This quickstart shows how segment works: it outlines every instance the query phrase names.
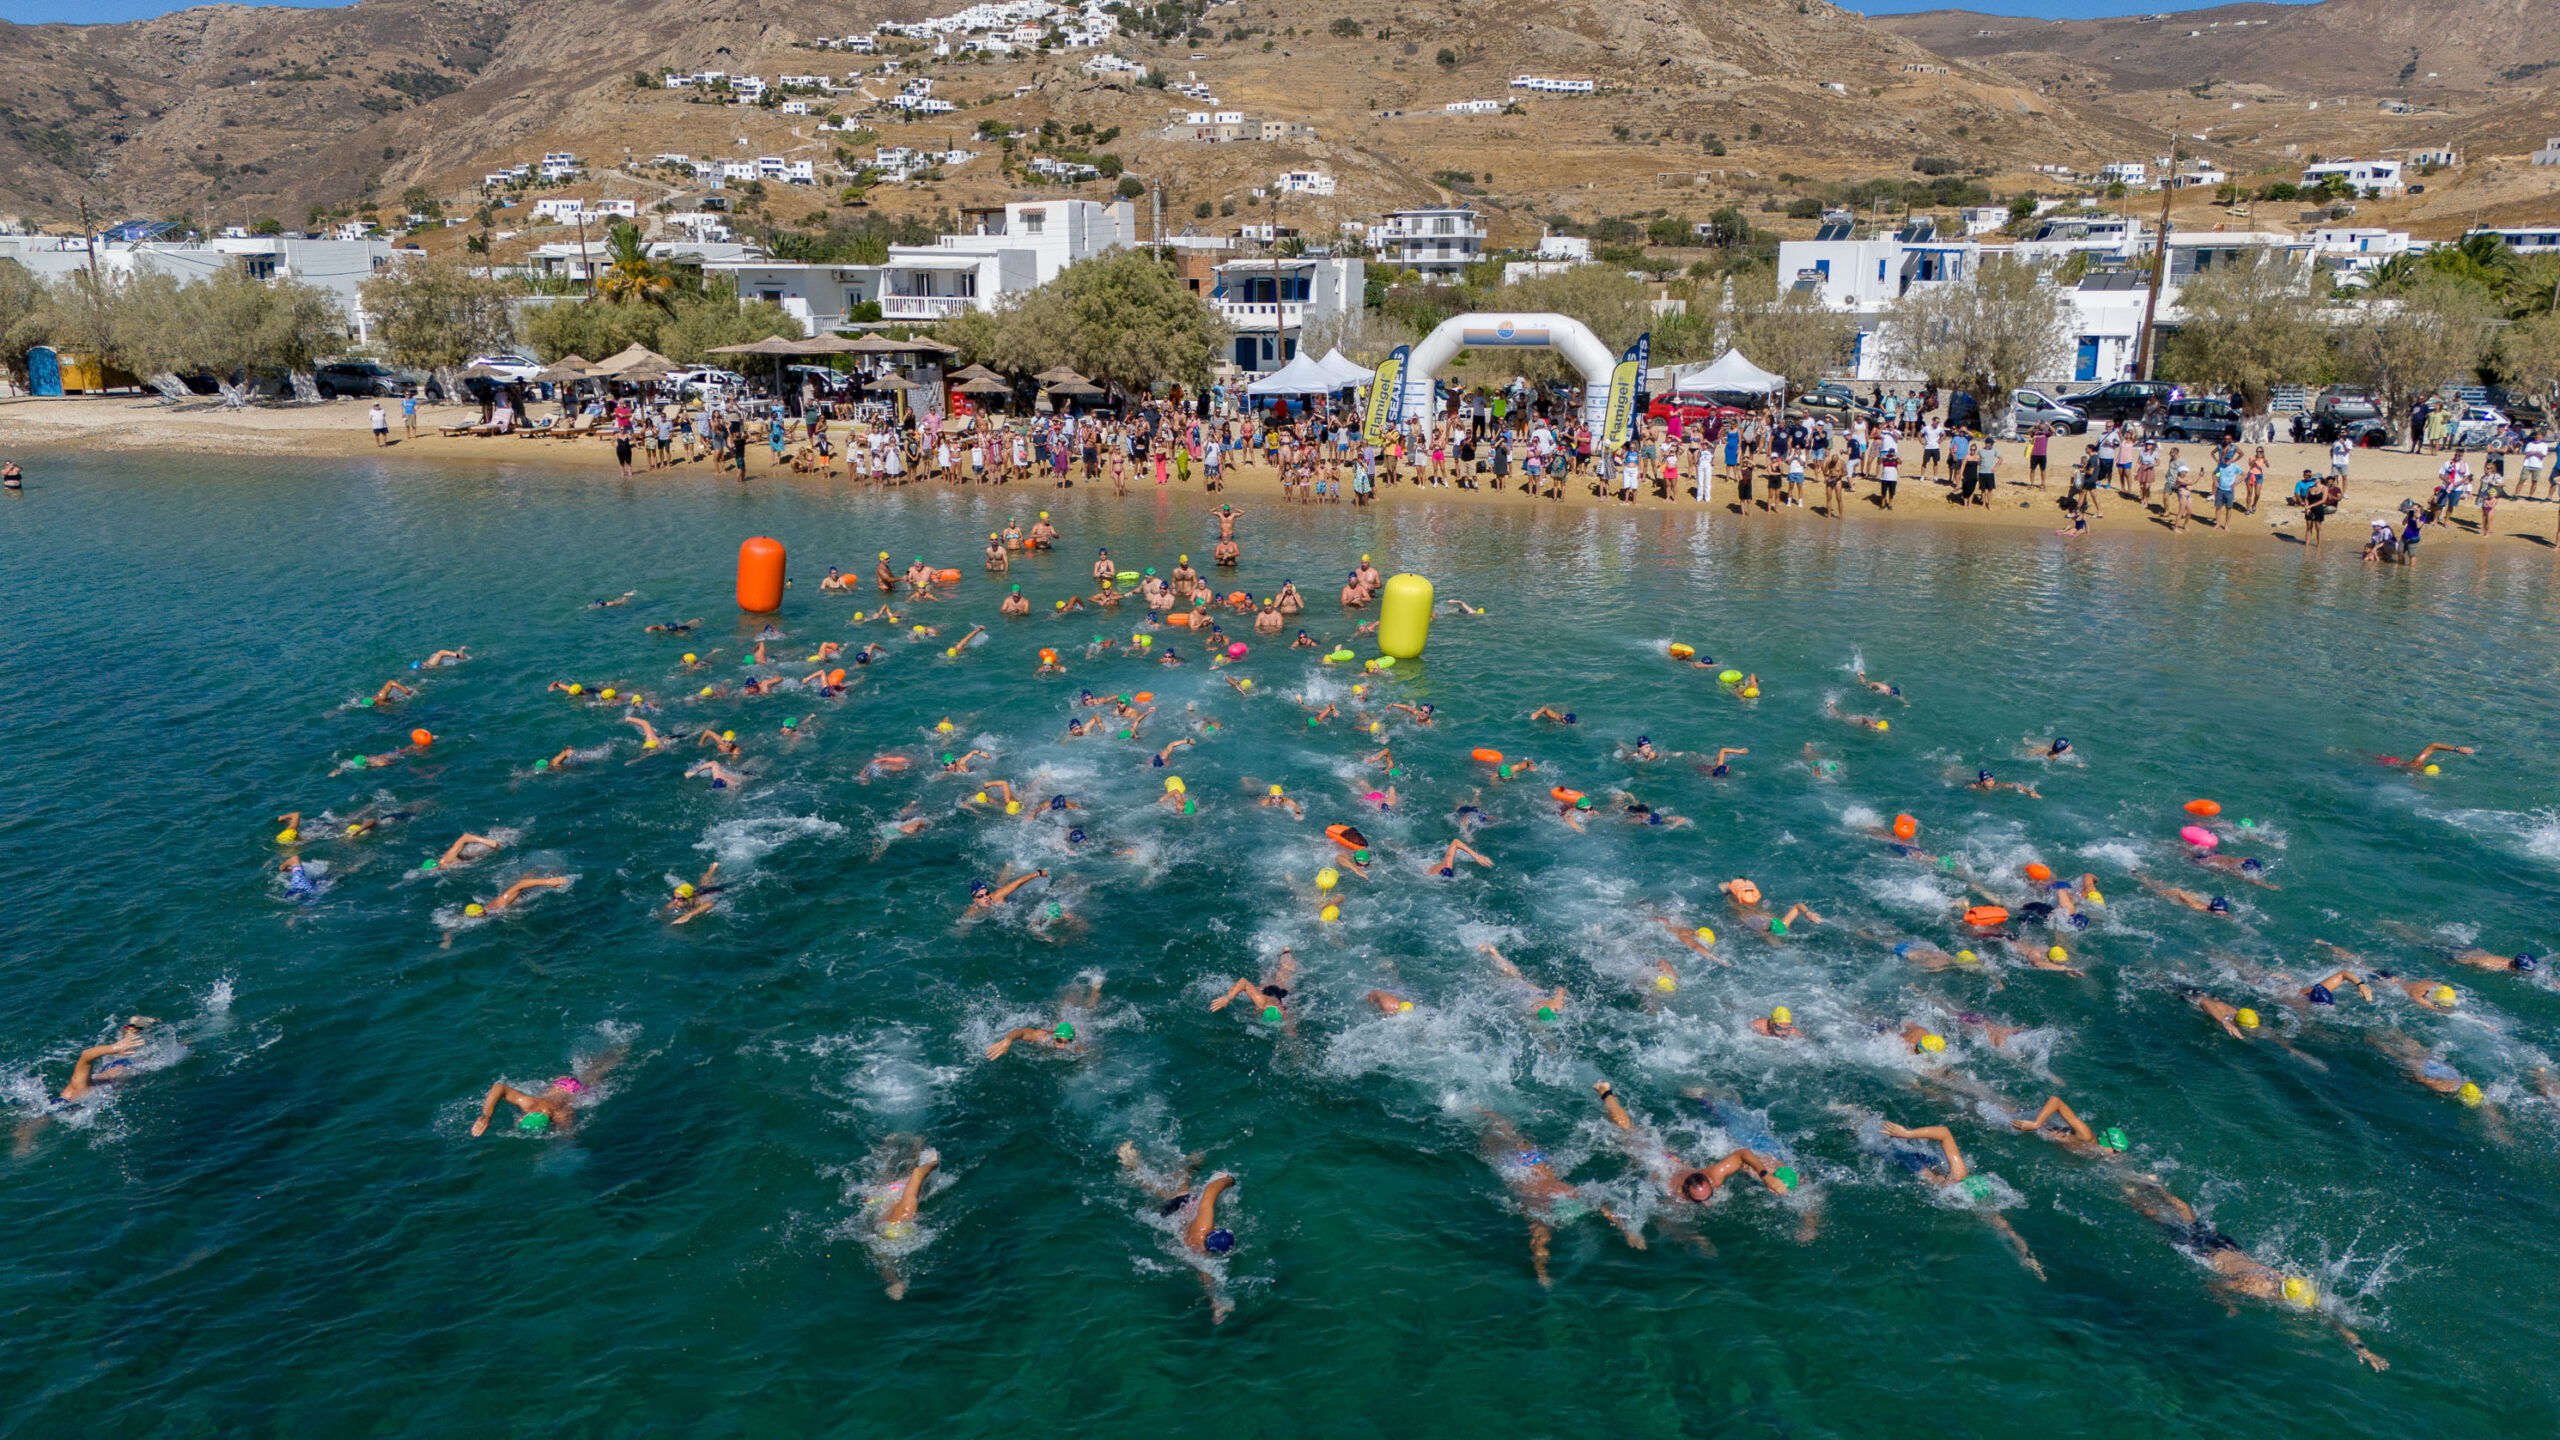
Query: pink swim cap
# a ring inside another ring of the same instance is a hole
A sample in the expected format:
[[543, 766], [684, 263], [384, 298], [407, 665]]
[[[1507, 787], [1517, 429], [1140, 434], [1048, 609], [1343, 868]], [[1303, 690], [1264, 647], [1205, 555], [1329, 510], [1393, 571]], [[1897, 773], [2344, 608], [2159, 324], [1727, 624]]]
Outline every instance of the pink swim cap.
[[566, 1092], [573, 1095], [583, 1093], [586, 1088], [583, 1082], [573, 1077], [558, 1077], [552, 1083], [552, 1088], [556, 1091]]

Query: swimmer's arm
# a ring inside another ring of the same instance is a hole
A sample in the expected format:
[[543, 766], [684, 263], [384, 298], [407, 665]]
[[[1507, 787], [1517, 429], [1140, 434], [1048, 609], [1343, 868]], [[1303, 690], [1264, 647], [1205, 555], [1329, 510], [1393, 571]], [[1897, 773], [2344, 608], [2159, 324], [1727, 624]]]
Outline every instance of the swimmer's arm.
[[1215, 1226], [1214, 1210], [1218, 1200], [1234, 1183], [1233, 1177], [1222, 1172], [1211, 1177], [1200, 1189], [1193, 1214], [1185, 1230], [1185, 1245], [1196, 1251], [1203, 1250], [1206, 1236]]
[[1251, 995], [1259, 999], [1259, 994], [1252, 982], [1244, 979], [1237, 979], [1228, 991], [1210, 1004], [1209, 1008], [1213, 1011], [1218, 1011], [1223, 1009], [1237, 997]]
[[2430, 742], [2410, 763], [2414, 765], [2422, 765], [2433, 755], [2440, 752], [2470, 755], [2475, 753], [2474, 747], [2452, 745], [2441, 742]]
[[479, 1115], [471, 1127], [470, 1133], [475, 1137], [485, 1135], [498, 1104], [503, 1101], [515, 1104], [522, 1108], [527, 1106], [530, 1098], [502, 1082], [493, 1083], [486, 1095]]
[[1025, 1027], [1012, 1030], [998, 1041], [988, 1047], [984, 1054], [990, 1061], [1002, 1058], [1015, 1042], [1047, 1039], [1052, 1032], [1038, 1027]]
[[107, 1056], [129, 1054], [141, 1048], [142, 1042], [139, 1037], [132, 1037], [85, 1049], [76, 1058], [73, 1071], [61, 1094], [61, 1099], [76, 1100], [87, 1094], [92, 1089], [91, 1074], [96, 1061]]
[[1604, 1081], [1595, 1082], [1594, 1088], [1610, 1121], [1621, 1130], [1630, 1132], [1634, 1129], [1633, 1122], [1616, 1095], [1610, 1082]]
[[1490, 957], [1498, 971], [1507, 977], [1515, 979], [1521, 978], [1520, 973], [1514, 965], [1499, 953], [1496, 947], [1489, 942], [1479, 944], [1478, 948]]

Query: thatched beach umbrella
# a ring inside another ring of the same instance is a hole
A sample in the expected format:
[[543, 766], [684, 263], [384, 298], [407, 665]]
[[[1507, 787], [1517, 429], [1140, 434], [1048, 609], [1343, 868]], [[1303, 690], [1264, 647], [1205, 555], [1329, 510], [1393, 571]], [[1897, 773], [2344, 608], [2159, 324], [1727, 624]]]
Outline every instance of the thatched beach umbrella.
[[1059, 366], [1032, 377], [1044, 384], [1055, 386], [1061, 385], [1090, 383], [1088, 378], [1065, 366]]
[[969, 366], [952, 374], [951, 378], [957, 381], [967, 382], [1000, 381], [1002, 376], [982, 364], [974, 363]]

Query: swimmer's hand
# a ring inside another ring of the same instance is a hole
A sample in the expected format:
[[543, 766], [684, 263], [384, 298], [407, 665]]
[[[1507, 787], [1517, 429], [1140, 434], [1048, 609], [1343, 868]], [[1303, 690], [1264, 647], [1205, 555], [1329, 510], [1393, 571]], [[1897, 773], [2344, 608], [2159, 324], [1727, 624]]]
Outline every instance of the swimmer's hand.
[[474, 1137], [484, 1137], [491, 1121], [485, 1115], [476, 1119], [470, 1129], [470, 1134]]

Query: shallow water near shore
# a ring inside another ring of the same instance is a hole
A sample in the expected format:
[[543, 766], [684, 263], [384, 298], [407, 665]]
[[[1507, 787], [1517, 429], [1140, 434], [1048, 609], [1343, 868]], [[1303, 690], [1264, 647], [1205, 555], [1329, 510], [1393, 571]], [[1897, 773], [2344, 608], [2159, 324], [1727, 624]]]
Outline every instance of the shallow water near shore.
[[[2144, 535], [2076, 542], [1920, 525], [1832, 532], [1818, 517], [1250, 508], [1238, 587], [1300, 583], [1316, 640], [1351, 640], [1332, 595], [1363, 552], [1490, 613], [1437, 619], [1427, 656], [1355, 698], [1355, 677], [1230, 624], [1252, 653], [1220, 673], [1186, 631], [1158, 632], [1179, 668], [1085, 649], [1142, 628], [1139, 614], [1055, 616], [1102, 544], [1130, 568], [1206, 559], [1216, 528], [1198, 496], [835, 486], [118, 456], [47, 461], [0, 509], [12, 908], [1, 997], [0, 1316], [0, 1434], [781, 1434], [1838, 1435], [2550, 1433], [2560, 1121], [2534, 1079], [2560, 1037], [2553, 982], [2449, 964], [2443, 946], [2547, 952], [2560, 885], [2551, 560], [2468, 550], [2382, 571], [2292, 548], [2201, 555]], [[2393, 1364], [2369, 1373], [2317, 1315], [2211, 1292], [2212, 1274], [2124, 1201], [2110, 1170], [1998, 1123], [2051, 1091], [2134, 1138], [2132, 1157], [2262, 1262], [2316, 1280], [2324, 1312]], [[731, 592], [737, 542], [758, 533], [791, 547], [781, 653], [876, 639], [891, 650], [843, 697], [691, 698], [752, 673]], [[1924, 974], [1892, 941], [1960, 947], [1959, 902], [2025, 904], [2024, 863], [2094, 876], [2106, 902], [2060, 940], [2086, 979], [1991, 962]], [[1741, 1142], [1783, 1149], [1811, 1183], [1673, 1211], [1597, 1110], [1601, 1078], [1671, 1152], [1700, 1161]], [[1490, 1113], [1647, 1239], [1638, 1251], [1600, 1214], [1561, 1229], [1542, 1289], [1520, 1209], [1483, 1153]], [[1234, 1251], [1203, 1276], [1113, 1153], [1127, 1140], [1157, 1169], [1231, 1170]], [[963, 570], [927, 641], [848, 621], [879, 597], [816, 592], [828, 563], [866, 574], [878, 550]], [[544, 692], [552, 679], [641, 690], [667, 735], [735, 728], [748, 782], [715, 793], [594, 702]], [[530, 1086], [619, 1052], [570, 1135], [466, 1132], [492, 1079]], [[1954, 1129], [1987, 1194], [1963, 1203], [1918, 1184], [1845, 1108]], [[2336, 966], [2318, 939], [2461, 992], [2450, 1015], [2400, 997], [2308, 1010], [2283, 998]], [[134, 1010], [172, 1022], [107, 1098], [37, 1123], [73, 1056]], [[1036, 613], [1007, 623], [977, 559], [989, 529], [1047, 507], [1066, 539], [1013, 571]], [[1065, 824], [962, 812], [974, 788], [931, 762], [974, 746], [973, 771], [1085, 806]], [[883, 1240], [864, 1198], [918, 1142], [943, 1154], [913, 1236]], [[2191, 797], [2221, 802], [2229, 853], [2266, 859], [2271, 890], [2191, 866], [2175, 837]], [[1098, 973], [1078, 1056], [979, 1054]], [[1287, 1028], [1207, 1003], [1288, 945], [1300, 964]], [[1061, 738], [1081, 688], [1158, 696], [1139, 738]], [[1318, 920], [1326, 822], [1362, 826], [1379, 858]], [[1825, 917], [1773, 942], [1715, 891], [1732, 875]], [[299, 904], [276, 883], [275, 815], [300, 810], [321, 895]], [[2384, 1045], [2433, 1054], [2488, 1092], [2477, 1111], [2413, 1084]], [[730, 886], [713, 914], [672, 928], [655, 907], [715, 859]], [[2180, 998], [2189, 985], [2266, 1013], [2261, 1039], [2235, 1042]], [[1493, 868], [1429, 874], [1466, 803]], [[1051, 870], [996, 916], [965, 915], [971, 880]], [[534, 873], [574, 879], [480, 924], [460, 909]], [[1663, 655], [1675, 639], [1759, 679], [1756, 702]], [[1476, 946], [1572, 998], [1546, 1025]], [[510, 841], [468, 869], [418, 870], [465, 829]], [[2435, 739], [2477, 746], [2427, 778], [2377, 764]], [[396, 749], [414, 726], [438, 737], [425, 755], [333, 777], [343, 758]], [[2233, 900], [2228, 920], [2155, 899], [2136, 876]], [[1556, 820], [1551, 784], [1607, 802], [1579, 834]], [[1927, 1063], [1872, 1027], [1910, 1022], [1950, 1038]], [[1903, 812], [1919, 820], [1918, 860], [1864, 833]], [[1478, 745], [1539, 762], [1509, 785], [1466, 757]], [[1764, 1041], [1746, 1023], [1784, 1003], [1808, 1038]], [[331, 824], [375, 802], [403, 817], [352, 841]], [[1713, 960], [1679, 946], [1653, 917], [1714, 928]], [[1400, 807], [1362, 806], [1390, 745]], [[1304, 823], [1252, 802], [1276, 782], [1309, 807]], [[385, 710], [358, 703], [394, 676], [422, 693]], [[1996, 1210], [2045, 1269], [2040, 1282], [1985, 1217]], [[1693, 823], [1632, 823], [1620, 791]], [[412, 674], [408, 662], [463, 644], [468, 664]], [[1965, 789], [1981, 767], [2044, 797]], [[1375, 987], [1418, 1002], [1390, 1019], [1362, 1000]], [[1065, 679], [1032, 678], [1040, 646], [1064, 652]], [[2027, 1028], [1997, 1047], [1962, 1014]], [[1199, 813], [1155, 803], [1179, 774]], [[1427, 730], [1377, 703], [1433, 703]], [[1639, 734], [1679, 758], [1622, 757]], [[862, 780], [893, 749], [916, 768]]]

